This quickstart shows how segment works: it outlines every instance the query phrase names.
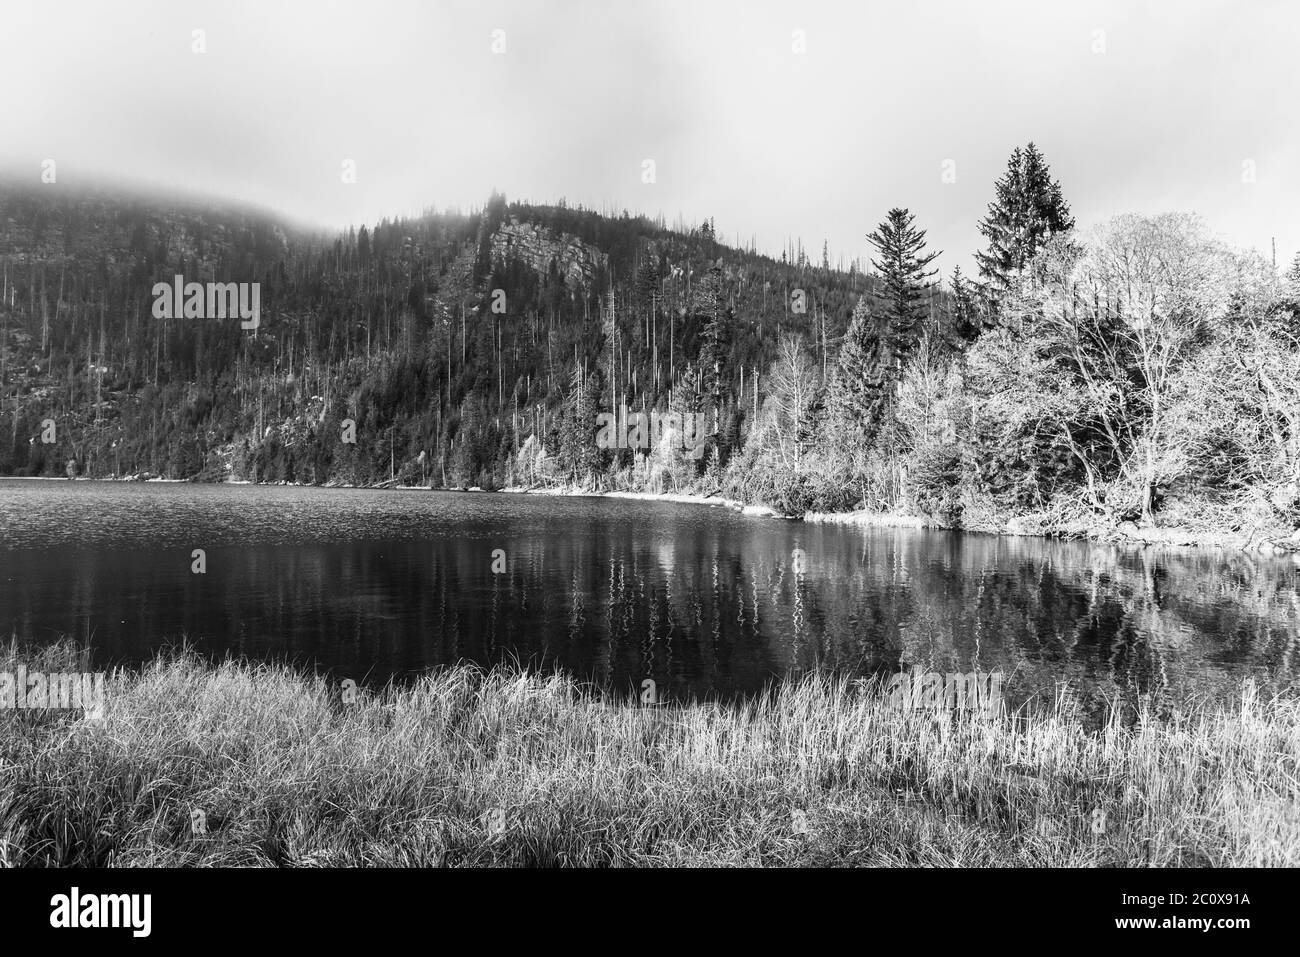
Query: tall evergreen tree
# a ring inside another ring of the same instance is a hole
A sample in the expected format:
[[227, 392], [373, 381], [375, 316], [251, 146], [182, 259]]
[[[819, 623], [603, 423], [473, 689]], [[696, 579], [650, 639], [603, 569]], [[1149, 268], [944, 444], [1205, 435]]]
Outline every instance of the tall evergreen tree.
[[708, 394], [715, 407], [720, 403], [720, 393], [727, 376], [726, 368], [730, 358], [732, 314], [725, 301], [725, 284], [721, 266], [715, 263], [701, 278], [693, 290], [692, 307], [696, 316], [703, 324], [699, 362], [702, 376], [702, 391]]
[[963, 275], [960, 266], [955, 266], [950, 279], [951, 293], [952, 331], [959, 341], [968, 343], [977, 338], [982, 328], [982, 317], [977, 298], [977, 292], [972, 282]]
[[357, 242], [357, 246], [359, 262], [362, 268], [367, 268], [370, 262], [371, 248], [369, 234], [365, 225], [363, 224], [359, 232]]
[[598, 428], [596, 423], [600, 408], [599, 396], [601, 385], [598, 374], [584, 375], [581, 365], [575, 367], [570, 377], [569, 390], [559, 426], [558, 449], [558, 461], [568, 477], [577, 481], [587, 481], [599, 470], [603, 458], [609, 456], [596, 445]]
[[1058, 182], [1052, 179], [1049, 167], [1033, 142], [1022, 148], [1013, 149], [1004, 176], [995, 183], [995, 200], [989, 204], [987, 216], [979, 223], [979, 229], [989, 242], [988, 250], [976, 254], [981, 276], [987, 281], [994, 299], [1003, 292], [1024, 268], [1043, 244], [1054, 235], [1074, 229], [1074, 221]]
[[899, 367], [910, 356], [920, 336], [922, 318], [926, 311], [921, 302], [931, 284], [930, 279], [938, 273], [926, 268], [941, 252], [925, 252], [925, 231], [915, 228], [913, 214], [903, 208], [894, 208], [867, 238], [877, 251], [879, 258], [871, 260], [883, 287], [880, 317], [886, 356], [892, 366]]
[[643, 258], [637, 271], [634, 283], [634, 288], [637, 302], [643, 306], [648, 313], [654, 310], [661, 298], [661, 290], [660, 286], [661, 274], [657, 258], [653, 255], [647, 254]]
[[825, 407], [830, 440], [834, 442], [873, 435], [881, 419], [887, 392], [888, 364], [882, 361], [882, 341], [864, 296], [857, 301], [840, 350], [827, 392]]

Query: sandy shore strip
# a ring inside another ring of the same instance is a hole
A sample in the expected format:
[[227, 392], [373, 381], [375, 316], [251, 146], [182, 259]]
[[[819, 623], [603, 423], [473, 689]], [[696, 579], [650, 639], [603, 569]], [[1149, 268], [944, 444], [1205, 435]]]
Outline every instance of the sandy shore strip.
[[728, 508], [746, 515], [787, 518], [768, 506], [747, 504], [743, 502], [718, 496], [710, 496], [682, 493], [658, 493], [612, 490], [603, 492], [572, 486], [546, 487], [516, 487], [501, 488], [504, 493], [578, 497], [598, 497], [699, 505]]

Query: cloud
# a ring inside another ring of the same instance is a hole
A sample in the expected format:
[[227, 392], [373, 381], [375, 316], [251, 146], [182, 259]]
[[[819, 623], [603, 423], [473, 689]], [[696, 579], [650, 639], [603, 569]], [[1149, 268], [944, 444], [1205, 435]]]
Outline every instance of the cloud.
[[[513, 198], [554, 199], [717, 222], [721, 233], [778, 254], [787, 237], [800, 237], [816, 258], [826, 238], [834, 255], [866, 255], [865, 235], [894, 204], [913, 208], [949, 271], [982, 244], [975, 227], [1011, 147], [1033, 139], [1043, 148], [1082, 224], [1128, 210], [1197, 209], [1236, 242], [1265, 249], [1275, 235], [1283, 258], [1300, 249], [1300, 225], [1285, 212], [1300, 208], [1297, 99], [1289, 65], [1300, 8], [1282, 3], [1057, 4], [680, 2], [325, 3], [19, 2], [8, 5], [0, 49], [0, 83], [7, 92], [0, 160], [9, 171], [38, 170], [41, 158], [58, 158], [61, 180], [98, 174], [241, 197], [326, 226], [371, 221], [436, 205], [475, 206], [495, 187]], [[357, 183], [340, 182], [345, 158], [357, 162]], [[642, 183], [641, 162], [656, 160], [656, 182]], [[205, 30], [206, 53], [193, 53], [193, 30]], [[1256, 181], [1242, 183], [1242, 162], [1255, 161]], [[494, 30], [504, 30], [505, 53], [493, 52]], [[944, 161], [952, 160], [955, 182], [941, 180]]]

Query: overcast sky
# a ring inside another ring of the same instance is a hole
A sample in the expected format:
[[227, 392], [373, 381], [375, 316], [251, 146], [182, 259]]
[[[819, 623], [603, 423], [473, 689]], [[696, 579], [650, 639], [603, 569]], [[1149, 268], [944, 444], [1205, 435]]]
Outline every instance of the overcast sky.
[[[1285, 0], [1128, 2], [743, 2], [646, 0], [462, 2], [252, 2], [0, 0], [0, 165], [39, 182], [41, 160], [56, 159], [59, 186], [87, 178], [121, 178], [244, 198], [319, 225], [358, 224], [427, 207], [480, 206], [494, 186], [512, 199], [555, 200], [716, 222], [720, 233], [778, 254], [786, 237], [801, 236], [814, 259], [827, 239], [833, 256], [865, 254], [865, 234], [895, 205], [912, 208], [948, 272], [982, 244], [976, 228], [1012, 146], [1034, 140], [1046, 154], [1081, 225], [1129, 211], [1195, 210], [1230, 241], [1267, 252], [1275, 235], [1281, 264], [1300, 250], [1300, 81], [1296, 69], [1300, 3]], [[356, 183], [341, 182], [346, 159], [356, 163]], [[643, 182], [646, 159], [654, 160], [654, 183]], [[207, 52], [192, 52], [200, 28]]]

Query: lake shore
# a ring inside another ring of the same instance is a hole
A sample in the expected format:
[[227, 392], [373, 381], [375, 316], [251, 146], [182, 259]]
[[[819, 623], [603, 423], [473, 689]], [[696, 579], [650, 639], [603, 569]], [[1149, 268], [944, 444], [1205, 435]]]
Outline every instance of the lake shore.
[[501, 488], [502, 493], [542, 495], [569, 497], [596, 497], [710, 506], [728, 508], [746, 515], [779, 518], [787, 518], [768, 506], [748, 504], [740, 501], [723, 497], [684, 493], [656, 493], [618, 490], [602, 491], [589, 489], [579, 486], [538, 487], [516, 487]]
[[1227, 531], [1211, 531], [1172, 527], [1141, 527], [1131, 521], [1109, 526], [1098, 523], [1077, 522], [1063, 525], [1032, 524], [1024, 518], [1013, 518], [1006, 523], [995, 527], [965, 527], [946, 524], [927, 517], [866, 511], [843, 513], [808, 512], [803, 517], [803, 521], [878, 528], [939, 529], [985, 534], [1091, 540], [1124, 546], [1184, 549], [1223, 549], [1257, 553], [1267, 557], [1300, 555], [1300, 529], [1288, 537], [1260, 536]]
[[[561, 676], [452, 666], [399, 688], [359, 688], [351, 699], [339, 684], [279, 665], [230, 662], [214, 665], [182, 651], [110, 677], [99, 721], [75, 711], [0, 711], [0, 864], [24, 866], [722, 866], [1300, 866], [1300, 702], [1293, 696], [1265, 700], [1247, 680], [1233, 702], [1195, 704], [1128, 723], [1115, 713], [1101, 730], [1084, 728], [1066, 691], [1038, 710], [1015, 715], [894, 711], [878, 686], [818, 676], [787, 680], [748, 704], [638, 707], [633, 693], [610, 699]], [[30, 650], [0, 647], [0, 670], [71, 671], [84, 664], [71, 644]]]
[[784, 515], [768, 506], [752, 504], [724, 497], [682, 493], [657, 493], [626, 491], [599, 491], [577, 486], [556, 487], [510, 487], [500, 490], [508, 493], [587, 497], [605, 497], [726, 507], [747, 515], [800, 520], [808, 523], [845, 525], [875, 528], [926, 529], [969, 532], [983, 534], [1065, 539], [1085, 539], [1124, 546], [1184, 549], [1217, 549], [1253, 552], [1266, 556], [1300, 555], [1300, 529], [1288, 537], [1263, 537], [1233, 532], [1156, 527], [1144, 528], [1128, 521], [1117, 526], [1080, 522], [1053, 525], [1035, 524], [1023, 517], [1014, 517], [1000, 526], [976, 527], [955, 526], [924, 516], [863, 510], [848, 512], [806, 512], [802, 516]]
[[[425, 491], [490, 492], [567, 497], [592, 497], [724, 507], [748, 516], [799, 520], [809, 523], [845, 525], [874, 528], [927, 529], [969, 532], [983, 534], [1065, 539], [1082, 539], [1130, 547], [1236, 551], [1259, 554], [1264, 557], [1289, 557], [1300, 563], [1300, 528], [1289, 534], [1260, 535], [1223, 530], [1210, 530], [1173, 527], [1142, 527], [1129, 521], [1113, 526], [1097, 522], [1043, 523], [1026, 516], [1016, 516], [999, 525], [969, 527], [949, 524], [927, 516], [861, 510], [848, 512], [807, 512], [801, 515], [786, 515], [770, 507], [720, 496], [691, 493], [660, 493], [623, 490], [601, 490], [575, 485], [549, 486], [512, 486], [491, 490], [476, 487], [439, 489], [421, 485], [403, 485], [387, 482], [361, 486], [329, 482], [320, 487]], [[79, 478], [75, 481], [119, 482], [182, 483], [190, 480], [128, 476], [111, 478]], [[2, 476], [7, 480], [67, 482], [66, 476]], [[262, 484], [310, 487], [310, 483], [260, 483], [228, 479], [217, 484], [243, 485]]]

